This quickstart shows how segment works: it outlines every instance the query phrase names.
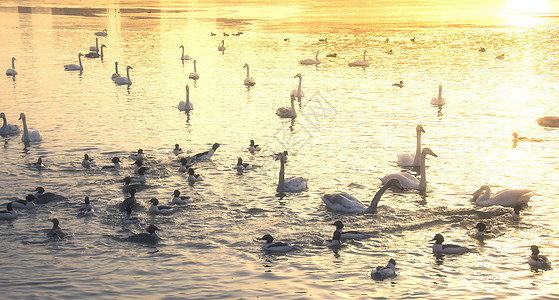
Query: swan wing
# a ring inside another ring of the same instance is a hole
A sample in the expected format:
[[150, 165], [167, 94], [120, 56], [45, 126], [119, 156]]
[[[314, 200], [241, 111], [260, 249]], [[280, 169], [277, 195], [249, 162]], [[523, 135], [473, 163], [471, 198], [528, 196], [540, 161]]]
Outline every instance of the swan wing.
[[496, 205], [499, 205], [507, 207], [514, 207], [518, 205], [526, 205], [533, 194], [531, 190], [527, 189], [506, 189], [499, 192], [489, 199]]
[[398, 166], [408, 167], [412, 167], [417, 165], [414, 165], [415, 153], [403, 153], [397, 155], [398, 161]]
[[384, 184], [392, 179], [396, 179], [399, 181], [403, 188], [408, 189], [418, 189], [419, 187], [419, 180], [412, 175], [408, 173], [404, 172], [400, 172], [400, 173], [391, 174], [383, 177], [384, 178], [381, 178], [382, 183]]
[[284, 182], [284, 190], [290, 192], [298, 192], [303, 191], [307, 189], [307, 179], [306, 179], [302, 177], [289, 177], [291, 178], [286, 178]]
[[326, 206], [332, 210], [346, 212], [359, 212], [365, 210], [366, 208], [361, 202], [354, 197], [346, 193], [336, 193], [332, 194], [326, 194], [321, 197]]

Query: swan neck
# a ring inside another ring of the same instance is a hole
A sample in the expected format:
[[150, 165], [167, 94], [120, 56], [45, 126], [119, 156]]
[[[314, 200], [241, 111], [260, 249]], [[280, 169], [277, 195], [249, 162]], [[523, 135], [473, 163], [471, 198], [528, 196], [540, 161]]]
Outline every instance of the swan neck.
[[23, 134], [22, 138], [24, 142], [29, 142], [29, 134], [27, 125], [25, 117], [23, 119], [22, 117], [23, 127]]
[[12, 58], [12, 69], [15, 69], [15, 58]]
[[78, 57], [80, 68], [80, 69], [84, 68], [82, 66], [81, 55], [78, 55]]
[[364, 50], [363, 55], [363, 61], [365, 61], [366, 50], [365, 52]]
[[366, 210], [366, 212], [376, 213], [378, 204], [384, 192], [392, 185], [387, 182], [387, 183], [380, 188], [375, 195], [372, 200], [369, 207]]
[[189, 90], [187, 87], [186, 92], [186, 106], [188, 109], [189, 105]]
[[301, 92], [302, 82], [302, 76], [299, 76], [298, 92], [298, 94], [299, 96]]
[[182, 51], [182, 55], [181, 58], [185, 57], [184, 56], [184, 47], [181, 47]]
[[6, 126], [7, 124], [7, 120], [5, 116], [6, 115], [2, 115], [2, 121], [3, 119], [2, 127]]
[[291, 115], [294, 119], [297, 116], [295, 108], [295, 102], [294, 104], [295, 98], [296, 97], [291, 97], [290, 101], [291, 103]]
[[283, 159], [281, 157], [280, 160], [280, 164], [281, 162], [280, 168], [278, 184], [278, 186], [276, 190], [278, 192], [283, 192], [284, 190], [284, 183], [285, 179], [284, 177], [285, 167], [285, 163]]
[[421, 156], [420, 165], [420, 179], [419, 190], [422, 191], [426, 191], [426, 171], [425, 162], [427, 153], [421, 153], [420, 158]]
[[196, 73], [196, 61], [194, 61], [193, 64], [194, 69], [194, 73]]
[[118, 62], [115, 62], [115, 73], [118, 74]]
[[482, 186], [478, 192], [476, 192], [476, 194], [480, 193], [484, 193], [476, 199], [475, 203], [478, 205], [482, 205], [482, 207], [485, 203], [484, 202], [490, 199], [491, 190], [489, 186], [485, 185], [486, 186]]
[[416, 144], [416, 151], [414, 159], [413, 165], [416, 166], [421, 163], [419, 161], [421, 157], [421, 130], [419, 130], [417, 131]]
[[247, 79], [249, 76], [249, 68], [248, 64], [246, 65], [247, 71]]
[[442, 86], [443, 85], [439, 86], [438, 99], [441, 100], [442, 96]]

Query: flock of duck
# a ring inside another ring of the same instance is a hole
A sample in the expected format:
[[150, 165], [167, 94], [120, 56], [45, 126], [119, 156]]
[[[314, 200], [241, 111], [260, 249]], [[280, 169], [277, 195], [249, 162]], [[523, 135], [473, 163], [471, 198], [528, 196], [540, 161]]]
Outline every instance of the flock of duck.
[[[438, 157], [430, 148], [421, 146], [421, 134], [426, 132], [421, 124], [416, 126], [416, 148], [414, 153], [397, 154], [397, 162], [400, 167], [419, 169], [419, 178], [407, 172], [394, 173], [380, 178], [383, 185], [374, 196], [368, 206], [346, 192], [325, 194], [320, 197], [329, 210], [346, 213], [377, 213], [378, 204], [383, 194], [391, 187], [394, 192], [410, 190], [426, 191], [427, 184], [425, 162], [427, 155]], [[492, 195], [489, 185], [484, 185], [473, 194], [472, 201], [479, 207], [500, 206], [513, 208], [513, 218], [519, 219], [521, 209], [527, 205], [533, 193], [527, 189], [507, 189]], [[119, 210], [124, 213], [123, 220], [125, 224], [138, 223], [139, 219], [132, 216], [132, 212], [140, 206], [135, 196], [138, 191], [146, 187], [146, 174], [150, 168], [143, 165], [146, 158], [141, 148], [130, 156], [135, 162], [134, 172], [137, 176], [127, 176], [124, 180], [123, 192], [129, 195], [119, 206]], [[220, 143], [215, 143], [208, 151], [187, 157], [177, 143], [172, 151], [181, 165], [178, 172], [188, 174], [188, 182], [204, 180], [202, 176], [195, 173], [193, 166], [198, 161], [210, 159], [219, 147]], [[53, 194], [45, 193], [44, 188], [38, 187], [35, 194], [28, 194], [24, 200], [18, 200], [7, 203], [5, 211], [0, 211], [0, 220], [11, 220], [17, 218], [17, 213], [14, 209], [33, 209], [36, 203], [48, 203]], [[307, 190], [307, 179], [299, 176], [285, 177], [285, 169], [288, 152], [284, 151], [273, 156], [280, 162], [279, 178], [276, 190], [279, 193], [295, 193]], [[172, 213], [174, 205], [183, 205], [193, 202], [189, 196], [181, 196], [180, 190], [174, 190], [170, 205], [161, 205], [157, 198], [150, 199], [148, 212], [155, 214]], [[323, 245], [330, 247], [339, 247], [345, 239], [367, 239], [369, 235], [354, 231], [343, 231], [344, 225], [341, 221], [336, 221], [332, 225], [336, 227], [331, 240], [324, 241]], [[297, 114], [294, 102], [296, 98], [300, 101], [304, 94], [302, 90], [302, 75], [298, 74], [294, 77], [299, 79], [298, 87], [291, 92], [291, 106], [277, 108], [276, 115], [282, 118], [296, 118]], [[434, 253], [451, 254], [461, 254], [471, 251], [467, 248], [451, 244], [443, 244], [445, 238], [440, 234], [436, 234], [432, 248]], [[285, 243], [275, 241], [269, 233], [258, 239], [263, 241], [262, 250], [274, 252], [287, 252], [297, 249]], [[386, 266], [380, 266], [372, 270], [371, 275], [374, 279], [382, 280], [396, 275], [396, 260], [391, 258]], [[150, 223], [145, 233], [136, 234], [125, 239], [129, 241], [156, 243], [159, 238], [156, 233], [160, 228]], [[25, 113], [21, 113], [19, 118], [23, 125], [22, 141], [27, 145], [32, 142], [40, 142], [43, 138], [40, 130], [28, 130]], [[539, 255], [538, 246], [532, 246], [528, 264], [535, 269], [550, 269], [551, 265], [545, 256]], [[18, 125], [8, 124], [5, 114], [0, 112], [4, 124], [0, 128], [0, 135], [4, 136], [20, 134], [21, 130]], [[118, 73], [118, 62], [115, 62], [115, 72], [111, 78], [117, 84], [132, 84], [129, 72], [132, 67], [128, 65], [126, 78]], [[48, 236], [59, 240], [66, 235], [59, 225], [59, 220], [54, 217]], [[96, 43], [85, 56], [92, 58], [103, 58], [104, 43], [100, 46], [96, 37]], [[94, 214], [94, 209], [90, 202], [89, 197], [85, 197], [83, 207], [78, 210], [77, 215], [82, 217]], [[548, 116], [537, 120], [541, 126], [559, 127], [559, 117]], [[179, 103], [178, 110], [188, 112], [194, 109], [189, 97], [189, 86], [186, 84], [186, 100]], [[481, 222], [476, 226], [477, 232], [474, 237], [481, 238], [487, 237], [487, 226]], [[446, 101], [442, 96], [442, 85], [440, 85], [438, 95], [431, 100], [432, 105], [445, 105]], [[364, 50], [363, 59], [348, 63], [349, 67], [369, 67]], [[112, 165], [101, 167], [101, 170], [121, 169], [119, 156], [111, 159]], [[251, 165], [239, 158], [235, 170], [241, 172], [252, 169]], [[95, 161], [85, 154], [81, 165], [85, 168], [97, 168]], [[254, 86], [256, 82], [250, 75], [249, 64], [244, 64], [247, 71], [244, 85], [248, 87]], [[83, 70], [81, 59], [84, 54], [78, 53], [79, 64], [64, 65], [65, 70]], [[305, 59], [298, 62], [303, 65], [319, 65], [318, 50], [314, 59]], [[6, 71], [6, 75], [11, 76], [17, 75], [15, 68], [16, 59], [12, 57], [12, 67]], [[194, 71], [188, 75], [190, 79], [198, 80], [200, 77], [196, 71], [196, 60], [193, 60]], [[252, 139], [248, 150], [253, 154], [261, 149]], [[180, 58], [183, 62], [192, 58], [183, 51], [185, 46], [181, 45], [182, 53]], [[40, 157], [32, 167], [41, 168], [45, 167]], [[107, 31], [95, 32], [96, 36], [107, 37]], [[401, 80], [392, 86], [403, 88], [404, 84]], [[223, 39], [218, 51], [226, 51]], [[519, 139], [516, 134], [515, 141]], [[503, 55], [496, 58], [502, 59]]]

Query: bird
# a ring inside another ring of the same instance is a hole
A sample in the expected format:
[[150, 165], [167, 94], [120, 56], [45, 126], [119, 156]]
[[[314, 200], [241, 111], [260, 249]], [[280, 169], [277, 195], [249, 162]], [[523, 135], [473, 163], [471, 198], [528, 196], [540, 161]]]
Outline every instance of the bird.
[[301, 88], [302, 86], [302, 76], [299, 72], [298, 74], [293, 77], [295, 78], [299, 78], [298, 88], [297, 89], [293, 89], [290, 95], [293, 95], [298, 98], [299, 101], [301, 101], [301, 98], [305, 96], [304, 93]]
[[211, 31], [211, 36], [216, 36], [216, 34], [212, 32]]
[[512, 137], [513, 135], [513, 142], [516, 143], [519, 141], [534, 142], [539, 142], [543, 141], [543, 140], [535, 138], [531, 138], [527, 137], [519, 136], [517, 132], [513, 132]]
[[319, 42], [327, 42], [327, 38], [321, 38], [320, 37]]
[[159, 238], [155, 231], [160, 231], [160, 230], [157, 226], [150, 224], [146, 229], [147, 233], [143, 233], [135, 234], [124, 239], [126, 241], [136, 242], [141, 243], [156, 244], [159, 240]]
[[104, 166], [100, 169], [105, 170], [115, 170], [120, 169], [120, 165], [119, 163], [121, 162], [119, 158], [117, 157], [113, 157], [111, 160], [114, 165]]
[[340, 247], [341, 245], [341, 235], [342, 235], [341, 231], [337, 230], [335, 232], [334, 230], [333, 236], [331, 240], [327, 240], [323, 242], [323, 246], [332, 247]]
[[121, 76], [118, 71], [118, 62], [115, 61], [115, 73], [112, 74], [111, 78], [114, 82], [116, 79], [117, 78]]
[[31, 163], [31, 167], [37, 168], [40, 169], [45, 167], [46, 166], [42, 163], [42, 159], [40, 156], [35, 163]]
[[149, 203], [151, 203], [149, 210], [150, 213], [167, 213], [172, 212], [172, 207], [170, 206], [157, 205], [159, 204], [159, 202], [157, 198], [153, 198], [149, 200]]
[[497, 59], [501, 59], [501, 60], [505, 58], [505, 54], [501, 54], [495, 57]]
[[415, 42], [416, 40], [415, 36], [409, 40], [412, 42]]
[[211, 148], [210, 150], [200, 153], [196, 154], [190, 158], [192, 159], [190, 160], [197, 160], [210, 159], [213, 155], [217, 149], [221, 145], [218, 143], [214, 143]]
[[285, 169], [286, 156], [280, 153], [280, 164], [279, 179], [276, 191], [280, 193], [285, 192], [299, 192], [303, 191], [307, 189], [307, 185], [308, 179], [301, 177], [292, 177], [286, 178], [284, 177]]
[[392, 49], [387, 51], [384, 53], [391, 55], [393, 54], [393, 50]]
[[550, 270], [551, 268], [551, 264], [549, 260], [544, 256], [543, 255], [539, 255], [540, 252], [538, 246], [532, 245], [531, 248], [532, 253], [529, 258], [528, 262], [531, 268], [536, 270], [539, 269], [546, 270]]
[[260, 146], [255, 144], [255, 141], [251, 139], [250, 142], [250, 146], [248, 148], [249, 152], [251, 152], [251, 153], [256, 151], [260, 151], [261, 149], [261, 147]]
[[559, 127], [559, 116], [546, 116], [537, 119], [538, 123], [539, 126], [548, 127]]
[[137, 160], [131, 165], [135, 165], [134, 169], [134, 173], [137, 174], [138, 174], [139, 169], [143, 167], [143, 161], [141, 160]]
[[425, 133], [423, 126], [419, 123], [416, 127], [416, 153], [407, 153], [397, 154], [397, 162], [398, 166], [407, 167], [420, 167], [421, 149], [421, 133]]
[[125, 182], [125, 183], [122, 188], [123, 193], [126, 194], [130, 193], [132, 189], [138, 190], [142, 187], [141, 184], [136, 183], [132, 183], [132, 177], [130, 176], [126, 176], [123, 181]]
[[9, 76], [14, 76], [18, 74], [16, 70], [15, 69], [15, 64], [16, 58], [14, 57], [12, 57], [12, 68], [7, 69], [6, 71], [6, 75]]
[[130, 158], [136, 160], [142, 160], [142, 162], [145, 158], [144, 152], [143, 149], [138, 149], [137, 152], [130, 155]]
[[398, 179], [394, 178], [387, 181], [375, 195], [371, 201], [370, 205], [367, 207], [362, 203], [354, 197], [344, 192], [344, 193], [325, 194], [321, 196], [321, 198], [327, 207], [332, 210], [341, 212], [350, 213], [364, 212], [367, 213], [376, 213], [378, 204], [382, 196], [387, 189], [391, 187], [396, 187], [402, 190], [404, 190]]
[[84, 157], [81, 163], [81, 165], [85, 168], [89, 168], [96, 165], [95, 164], [94, 159], [90, 158], [87, 153], [83, 155], [85, 156]]
[[13, 209], [12, 204], [12, 202], [10, 202], [6, 204], [6, 210], [2, 211], [0, 211], [0, 220], [9, 220], [17, 218], [17, 212]]
[[275, 153], [270, 156], [276, 161], [279, 160], [282, 155], [285, 157], [285, 161], [287, 162], [287, 159], [288, 151], [282, 151], [284, 152]]
[[533, 195], [532, 190], [526, 189], [506, 189], [499, 192], [491, 196], [491, 189], [488, 185], [484, 185], [474, 193], [472, 200], [476, 205], [484, 207], [493, 206], [513, 207], [520, 206], [525, 206]]
[[93, 33], [97, 36], [101, 36], [106, 37], [108, 35], [107, 30], [108, 29], [103, 29], [103, 31], [99, 32], [97, 32]]
[[191, 166], [191, 165], [187, 163], [189, 163], [187, 158], [184, 157], [180, 159], [181, 165], [181, 167], [179, 167], [179, 173], [186, 173]]
[[118, 85], [131, 85], [132, 83], [129, 72], [130, 69], [134, 69], [130, 66], [127, 66], [126, 71], [127, 76], [126, 77], [122, 76], [115, 78], [114, 82]]
[[237, 171], [251, 170], [252, 169], [252, 165], [249, 163], [243, 163], [242, 157], [241, 159], [239, 156], [238, 161], [236, 167]]
[[490, 231], [486, 230], [487, 226], [482, 222], [478, 222], [474, 229], [477, 229], [476, 233], [474, 235], [475, 238], [480, 239], [486, 239], [484, 238], [492, 237]]
[[222, 51], [222, 52], [226, 50], [226, 47], [224, 45], [224, 41], [223, 39], [220, 46], [218, 46], [218, 51]]
[[94, 52], [98, 52], [99, 51], [98, 38], [96, 38], [96, 42], [95, 46], [90, 46], [89, 50]]
[[184, 51], [184, 46], [182, 45], [178, 48], [182, 48], [181, 60], [189, 60], [192, 59], [188, 56], [190, 55], [185, 54]]
[[321, 63], [318, 59], [319, 51], [321, 50], [319, 50], [316, 52], [315, 59], [308, 59], [300, 60], [299, 63], [303, 65], [317, 65]]
[[92, 205], [90, 203], [90, 198], [87, 196], [86, 195], [84, 202], [84, 206], [78, 210], [78, 217], [89, 216], [94, 214], [94, 209]]
[[193, 72], [189, 74], [189, 79], [198, 80], [200, 77], [196, 70], [196, 60], [193, 60], [193, 64], [194, 72]]
[[403, 81], [400, 81], [396, 83], [391, 84], [393, 85], [391, 86], [400, 87], [398, 88], [403, 88], [404, 86], [404, 85]]
[[439, 87], [438, 96], [431, 99], [431, 105], [445, 105], [446, 101], [445, 102], [445, 98], [442, 97], [442, 85], [439, 85]]
[[331, 57], [336, 58], [337, 57], [337, 53], [333, 53], [331, 54], [327, 54], [326, 57]]
[[287, 252], [291, 251], [296, 250], [296, 248], [292, 246], [282, 242], [277, 242], [273, 243], [274, 238], [269, 234], [267, 234], [257, 240], [264, 240], [265, 242], [262, 246], [262, 250], [266, 251], [277, 252]]
[[375, 280], [382, 281], [382, 280], [396, 276], [395, 269], [396, 262], [394, 259], [390, 259], [387, 265], [383, 267], [384, 266], [378, 266], [372, 270], [371, 275], [371, 277]]
[[358, 240], [370, 238], [370, 236], [366, 234], [362, 233], [358, 231], [343, 231], [344, 225], [341, 221], [337, 220], [339, 221], [335, 221], [332, 225], [336, 226], [336, 231], [339, 231], [341, 235], [340, 239], [344, 240], [349, 239], [354, 239]]
[[0, 112], [0, 116], [3, 120], [2, 127], [0, 127], [0, 135], [5, 136], [10, 135], [14, 135], [19, 134], [21, 130], [19, 126], [14, 124], [8, 124], [8, 122], [6, 116], [4, 112]]
[[59, 226], [59, 220], [56, 218], [54, 218], [50, 220], [53, 224], [53, 227], [47, 232], [48, 237], [55, 239], [60, 239], [64, 238], [66, 234], [64, 232]]
[[192, 110], [193, 110], [193, 105], [191, 101], [190, 103], [189, 96], [189, 87], [190, 86], [186, 85], [186, 101], [180, 101], [178, 105], [178, 106], [179, 111], [184, 111], [188, 113], [189, 112]]
[[468, 248], [452, 244], [442, 244], [444, 241], [444, 237], [440, 234], [436, 234], [434, 238], [432, 240], [436, 241], [433, 245], [433, 251], [434, 253], [455, 254], [463, 254], [470, 251]]
[[364, 50], [363, 53], [363, 60], [357, 60], [353, 62], [348, 63], [348, 66], [351, 67], [368, 67], [369, 65], [369, 63], [365, 61], [365, 57], [367, 50]]
[[431, 155], [435, 157], [438, 157], [430, 148], [426, 147], [421, 151], [420, 164], [420, 181], [416, 177], [409, 173], [405, 172], [396, 173], [385, 176], [380, 180], [385, 183], [392, 179], [398, 179], [400, 183], [404, 189], [416, 189], [425, 193], [426, 189], [426, 180], [425, 159], [426, 155]]
[[146, 184], [145, 172], [150, 169], [146, 167], [144, 167], [143, 166], [138, 169], [138, 177], [133, 177], [131, 178], [131, 182], [136, 183]]
[[297, 117], [297, 113], [295, 109], [295, 103], [294, 105], [295, 97], [297, 97], [293, 94], [291, 94], [290, 99], [291, 107], [281, 107], [276, 110], [276, 115], [280, 117], [281, 118], [292, 118], [292, 119]]
[[102, 61], [103, 59], [104, 54], [102, 49], [106, 47], [103, 43], [100, 48], [100, 54], [97, 52], [91, 52], [84, 55], [85, 57], [90, 58], [101, 58]]
[[188, 177], [188, 181], [191, 182], [202, 181], [203, 179], [203, 177], [201, 175], [197, 174], [195, 174], [195, 170], [193, 168], [189, 168], [188, 171], [189, 176]]
[[175, 144], [175, 148], [173, 149], [173, 153], [176, 157], [177, 156], [184, 153], [182, 149], [181, 149], [179, 144]]
[[256, 83], [254, 79], [255, 78], [250, 77], [249, 71], [249, 67], [248, 63], [245, 63], [244, 68], [248, 69], [247, 70], [247, 74], [245, 79], [244, 80], [244, 85], [248, 87], [254, 86]]
[[487, 50], [483, 47], [481, 47], [477, 50], [481, 53], [487, 52], [485, 51]]
[[43, 140], [43, 136], [39, 130], [33, 130], [29, 131], [27, 126], [26, 117], [24, 113], [20, 113], [20, 115], [19, 119], [22, 120], [23, 125], [23, 129], [22, 142], [27, 143], [25, 144], [32, 142], [39, 142]]
[[223, 35], [224, 36], [228, 36], [230, 35], [224, 32]]
[[76, 70], [83, 71], [83, 67], [81, 59], [81, 56], [83, 56], [83, 54], [79, 53], [78, 54], [79, 65], [73, 64], [64, 65], [65, 70], [68, 71], [74, 71]]
[[26, 200], [16, 200], [11, 202], [13, 208], [31, 209], [35, 207], [35, 203], [33, 202], [37, 199], [36, 198], [33, 194], [28, 194], [25, 199]]
[[40, 204], [44, 204], [56, 199], [58, 196], [53, 193], [49, 192], [46, 192], [45, 194], [45, 189], [42, 187], [40, 186], [33, 190], [37, 192], [34, 194], [36, 203]]
[[134, 208], [138, 206], [135, 195], [136, 194], [136, 190], [135, 188], [131, 188], [129, 192], [130, 193], [130, 197], [124, 199], [122, 203], [120, 205], [120, 211], [126, 211], [126, 208]]
[[132, 217], [132, 210], [130, 207], [126, 207], [125, 212], [126, 210], [126, 213], [123, 218], [123, 223], [125, 224], [129, 224], [138, 223], [139, 221], [140, 220], [136, 217]]
[[516, 205], [518, 206], [513, 207], [513, 211], [512, 216], [513, 221], [519, 221], [520, 219], [520, 211], [522, 210], [522, 206], [520, 205]]
[[186, 204], [191, 203], [194, 201], [188, 196], [180, 196], [180, 194], [181, 194], [179, 190], [174, 190], [173, 194], [172, 203], [173, 204]]

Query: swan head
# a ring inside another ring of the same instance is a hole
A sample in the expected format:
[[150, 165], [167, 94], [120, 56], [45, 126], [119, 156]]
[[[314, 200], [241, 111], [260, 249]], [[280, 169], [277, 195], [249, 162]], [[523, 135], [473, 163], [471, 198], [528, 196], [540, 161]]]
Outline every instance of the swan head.
[[479, 222], [479, 224], [478, 222], [474, 229], [479, 229], [477, 230], [481, 232], [485, 231], [486, 227], [486, 226], [483, 222]]
[[293, 77], [295, 78], [302, 78], [302, 76], [299, 72], [298, 74]]
[[518, 139], [518, 134], [515, 132], [511, 135], [515, 138], [513, 139]]
[[103, 44], [99, 47], [102, 48], [109, 48], [105, 45]]
[[26, 118], [24, 113], [20, 113], [19, 121], [20, 120], [25, 120]]
[[118, 157], [114, 157], [110, 160], [114, 163], [120, 163], [121, 162], [119, 158]]
[[146, 229], [147, 232], [151, 234], [152, 234], [156, 231], [161, 231], [161, 229], [160, 229], [154, 225], [150, 224]]
[[390, 180], [385, 184], [390, 187], [395, 187], [403, 191], [405, 191], [405, 189], [401, 184], [399, 180], [395, 178], [394, 178]]
[[248, 68], [248, 63], [245, 63], [243, 68]]
[[127, 70], [132, 69], [133, 69], [131, 66], [127, 66]]
[[5, 113], [3, 112], [0, 113], [0, 118], [6, 118]]
[[157, 198], [151, 198], [153, 199], [149, 200], [149, 204], [150, 203], [153, 205], [158, 205], [159, 203]]
[[336, 221], [332, 224], [330, 224], [336, 226], [337, 229], [343, 229], [344, 225], [341, 221], [337, 220], [339, 221]]
[[90, 199], [87, 195], [84, 200], [85, 204], [90, 204]]
[[424, 149], [423, 147], [422, 154], [423, 156], [430, 155], [435, 156], [433, 157], [437, 157], [439, 156], [435, 154], [430, 148], [426, 147]]
[[420, 123], [418, 126], [417, 124], [416, 131], [416, 132], [420, 132], [425, 133], [425, 132], [422, 125]]
[[185, 87], [186, 91], [189, 91], [189, 86], [187, 84]]
[[273, 243], [271, 242], [275, 239], [269, 234], [267, 234], [265, 235], [262, 237], [257, 239], [259, 240], [263, 240], [267, 242], [265, 243]]
[[182, 45], [181, 44], [179, 48], [183, 48], [184, 50], [184, 46]]
[[434, 243], [438, 244], [442, 244], [444, 241], [444, 237], [440, 234], [439, 233], [434, 236], [434, 238], [430, 241], [437, 241]]
[[14, 57], [12, 57], [12, 62], [16, 61], [16, 58]]
[[474, 202], [483, 195], [486, 191], [486, 190], [490, 190], [490, 187], [487, 185], [485, 185], [483, 186], [475, 192], [472, 198], [472, 202], [473, 200]]
[[80, 53], [79, 52], [78, 57], [84, 56], [82, 53]]
[[178, 190], [174, 190], [173, 194], [175, 198], [176, 197], [179, 197], [180, 195], [180, 191]]

